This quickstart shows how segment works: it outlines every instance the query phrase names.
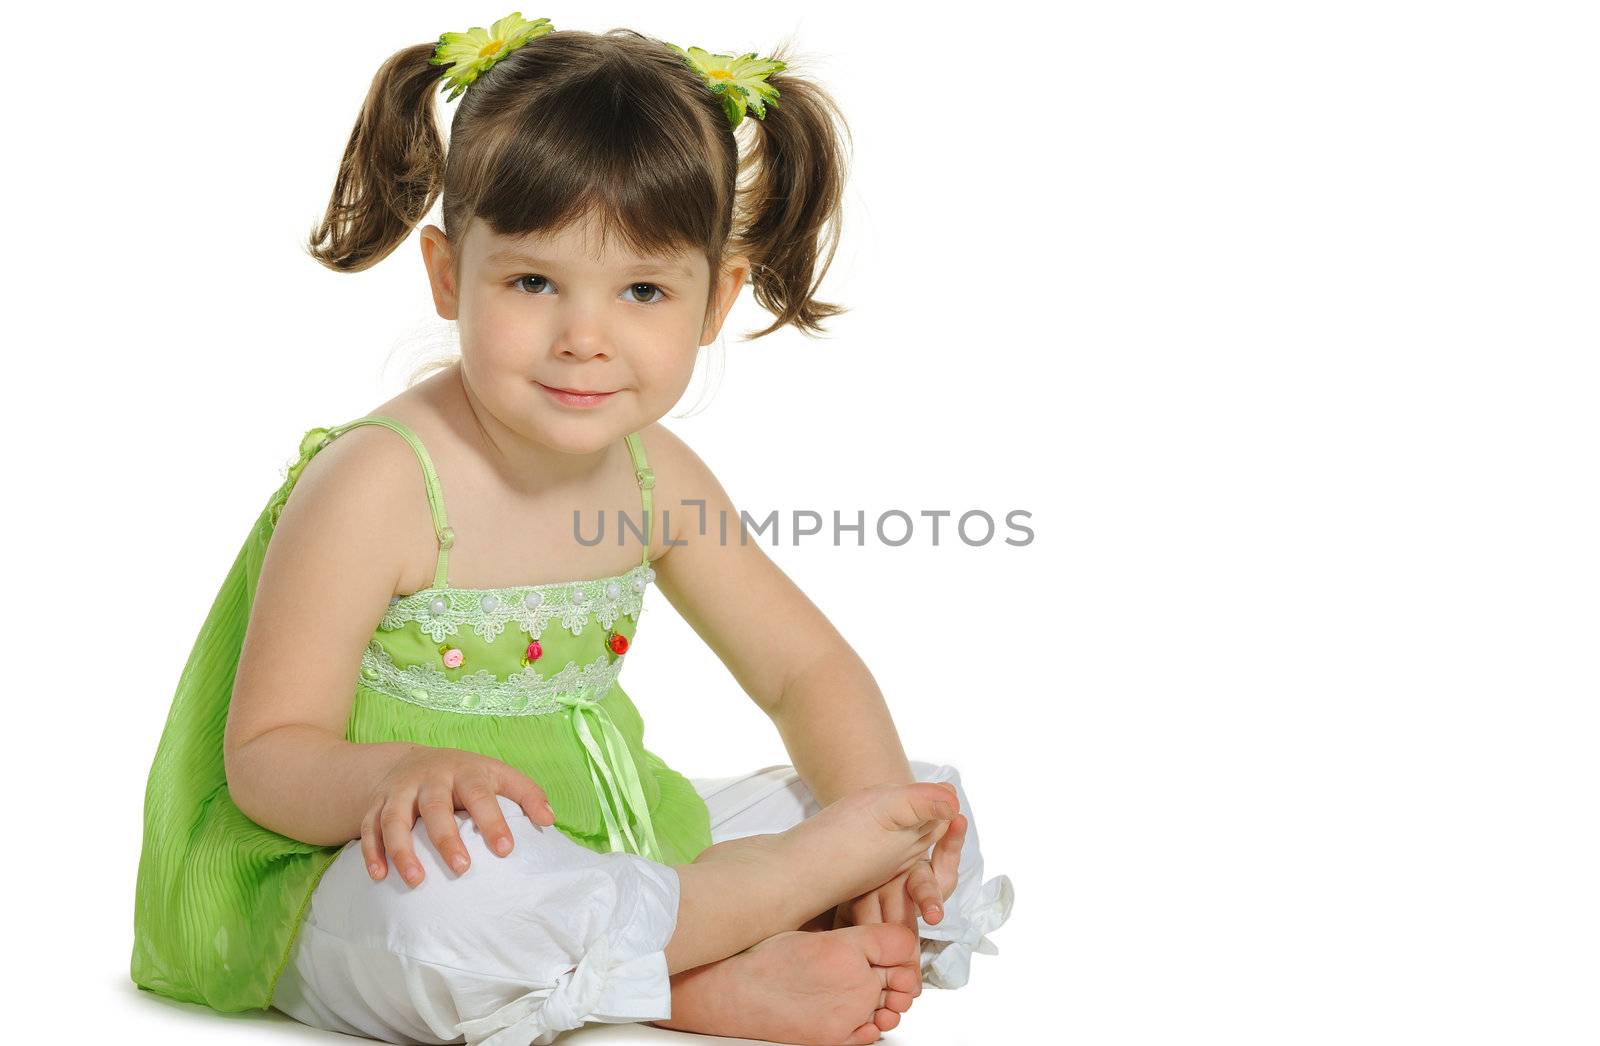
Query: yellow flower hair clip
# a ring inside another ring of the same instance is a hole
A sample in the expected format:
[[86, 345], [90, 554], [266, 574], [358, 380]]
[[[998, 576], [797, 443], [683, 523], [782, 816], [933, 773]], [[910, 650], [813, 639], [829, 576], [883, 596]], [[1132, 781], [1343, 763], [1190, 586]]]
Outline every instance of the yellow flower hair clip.
[[747, 109], [758, 118], [765, 119], [765, 105], [778, 103], [779, 91], [766, 82], [767, 76], [786, 69], [786, 64], [778, 60], [758, 58], [753, 52], [738, 56], [730, 54], [713, 54], [693, 45], [686, 50], [674, 44], [669, 44], [720, 98], [731, 126], [737, 128]]
[[[441, 35], [429, 60], [431, 64], [450, 66], [442, 76], [448, 101], [457, 98], [481, 75], [515, 49], [554, 30], [549, 18], [526, 21], [516, 11], [494, 22], [489, 28], [473, 27], [464, 32], [447, 32]], [[747, 111], [764, 120], [767, 104], [777, 105], [780, 92], [766, 81], [768, 76], [787, 68], [783, 61], [759, 57], [753, 52], [740, 55], [714, 54], [693, 45], [687, 49], [668, 44], [718, 97], [731, 126], [737, 128]]]
[[546, 17], [529, 22], [521, 18], [520, 12], [514, 12], [494, 22], [488, 29], [473, 27], [464, 32], [447, 32], [442, 34], [430, 60], [431, 64], [451, 66], [443, 76], [444, 89], [452, 89], [447, 101], [455, 99], [483, 73], [512, 51], [538, 37], [553, 32], [553, 27]]

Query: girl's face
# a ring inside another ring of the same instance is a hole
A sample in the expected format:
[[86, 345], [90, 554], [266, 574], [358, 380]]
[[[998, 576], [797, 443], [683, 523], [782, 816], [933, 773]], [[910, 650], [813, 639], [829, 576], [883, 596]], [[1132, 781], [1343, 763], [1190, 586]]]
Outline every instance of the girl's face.
[[[600, 228], [593, 217], [557, 235], [504, 238], [476, 219], [454, 246], [435, 225], [423, 229], [423, 250], [439, 315], [459, 323], [463, 378], [482, 404], [506, 427], [531, 441], [572, 454], [592, 453], [664, 416], [680, 399], [690, 379], [699, 347], [714, 341], [750, 267], [744, 257], [730, 259], [715, 290], [710, 317], [706, 314], [709, 266], [699, 251], [647, 259], [626, 253], [615, 235], [604, 256], [596, 253]], [[556, 395], [551, 388], [606, 394], [592, 401], [576, 402]], [[461, 250], [459, 288], [450, 272], [452, 249]]]

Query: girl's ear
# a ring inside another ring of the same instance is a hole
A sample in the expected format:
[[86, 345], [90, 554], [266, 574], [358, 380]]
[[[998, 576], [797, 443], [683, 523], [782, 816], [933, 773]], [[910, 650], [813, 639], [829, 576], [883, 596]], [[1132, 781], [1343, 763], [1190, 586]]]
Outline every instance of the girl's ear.
[[438, 316], [446, 320], [457, 320], [459, 311], [459, 297], [452, 268], [455, 263], [454, 252], [446, 234], [434, 224], [428, 224], [421, 231], [421, 248]]
[[741, 289], [747, 282], [751, 266], [748, 256], [738, 255], [725, 260], [723, 270], [713, 297], [714, 309], [705, 326], [700, 344], [707, 345], [716, 339], [726, 318]]

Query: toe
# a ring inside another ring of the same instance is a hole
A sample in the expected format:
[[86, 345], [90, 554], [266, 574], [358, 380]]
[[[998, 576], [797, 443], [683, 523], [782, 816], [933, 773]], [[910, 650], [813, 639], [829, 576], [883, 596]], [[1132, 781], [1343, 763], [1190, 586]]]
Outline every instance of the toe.
[[884, 1001], [882, 1008], [898, 1013], [903, 1013], [909, 1010], [914, 998], [908, 993], [902, 991], [888, 990], [883, 993]]
[[896, 966], [918, 961], [920, 954], [920, 938], [917, 932], [900, 923], [874, 923], [855, 928], [865, 932], [868, 962], [878, 966]]
[[881, 1031], [889, 1031], [896, 1027], [900, 1020], [900, 1014], [890, 1009], [878, 1009], [874, 1017], [874, 1026]]
[[936, 820], [947, 820], [959, 812], [959, 800], [954, 790], [934, 783], [918, 783], [898, 786], [878, 797], [878, 811], [883, 827], [889, 830], [915, 828]]
[[913, 963], [886, 968], [883, 985], [887, 991], [904, 993], [912, 997], [920, 994], [922, 984], [921, 969]]
[[881, 1031], [876, 1021], [876, 1014], [874, 1020], [866, 1023], [855, 1029], [846, 1041], [845, 1046], [865, 1046], [878, 1040], [881, 1035]]

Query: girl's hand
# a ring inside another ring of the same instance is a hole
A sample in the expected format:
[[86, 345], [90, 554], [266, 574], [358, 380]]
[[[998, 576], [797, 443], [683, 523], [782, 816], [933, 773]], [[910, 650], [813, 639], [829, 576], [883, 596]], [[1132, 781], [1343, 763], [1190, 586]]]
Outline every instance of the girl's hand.
[[916, 933], [918, 914], [930, 924], [939, 922], [943, 917], [942, 902], [950, 897], [957, 883], [960, 854], [968, 823], [965, 814], [957, 814], [934, 845], [931, 861], [924, 859], [882, 885], [837, 906], [833, 928], [872, 923], [901, 923]]
[[513, 838], [495, 796], [504, 794], [519, 804], [536, 825], [551, 826], [555, 819], [544, 791], [530, 778], [504, 762], [462, 749], [419, 747], [399, 760], [373, 791], [372, 803], [361, 824], [362, 851], [371, 878], [381, 881], [386, 874], [385, 850], [391, 855], [404, 881], [413, 888], [423, 880], [424, 873], [412, 850], [413, 832], [419, 812], [440, 855], [460, 874], [466, 872], [470, 862], [454, 816], [455, 809], [467, 809], [493, 850], [503, 857], [511, 852]]

